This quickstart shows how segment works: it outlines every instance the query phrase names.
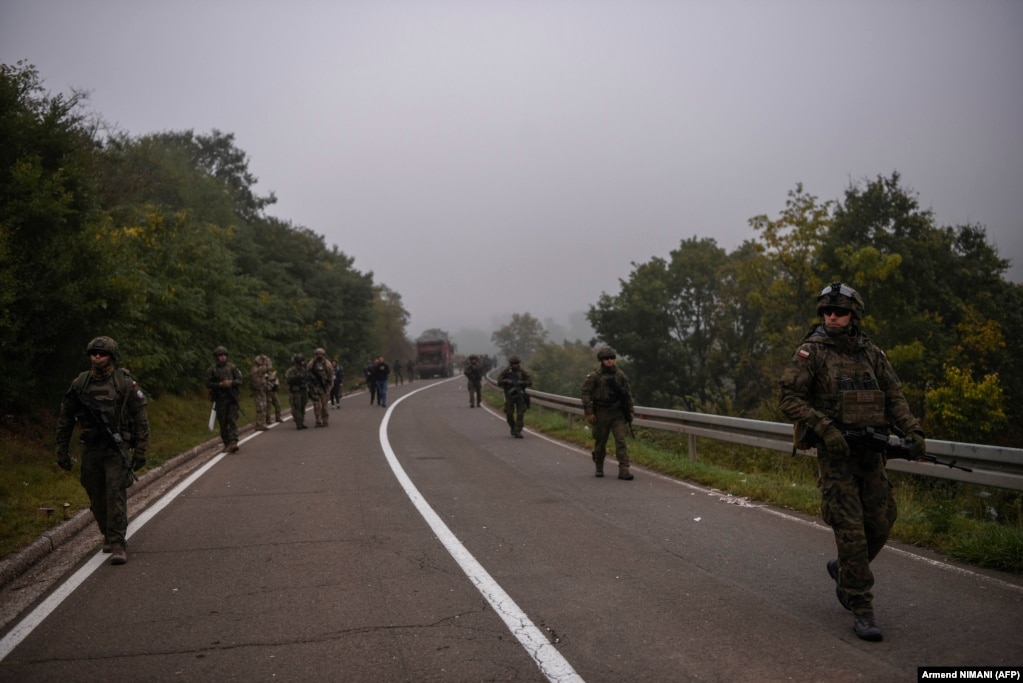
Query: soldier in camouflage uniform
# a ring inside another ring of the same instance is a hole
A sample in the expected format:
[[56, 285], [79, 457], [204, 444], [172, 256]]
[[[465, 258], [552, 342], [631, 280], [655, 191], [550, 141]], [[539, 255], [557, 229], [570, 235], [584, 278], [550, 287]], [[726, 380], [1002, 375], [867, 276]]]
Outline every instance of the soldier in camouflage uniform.
[[497, 383], [503, 389], [505, 398], [504, 409], [507, 422], [511, 430], [511, 435], [515, 438], [522, 438], [522, 431], [524, 427], [524, 413], [529, 407], [529, 397], [526, 389], [531, 386], [533, 381], [531, 374], [521, 367], [521, 359], [516, 355], [509, 358], [509, 365], [499, 373]]
[[305, 366], [305, 359], [303, 354], [299, 353], [292, 357], [293, 364], [286, 372], [285, 378], [289, 388], [291, 411], [297, 429], [306, 429], [304, 418], [307, 403], [308, 379], [308, 372]]
[[[267, 375], [268, 389], [268, 397], [269, 407], [273, 408], [276, 422], [282, 422], [282, 409], [278, 394], [280, 387], [280, 382], [277, 371], [273, 367], [271, 359], [267, 358], [267, 361], [269, 370]], [[269, 423], [269, 413], [267, 419]]]
[[886, 474], [884, 456], [874, 451], [850, 447], [843, 434], [843, 430], [871, 427], [885, 434], [894, 428], [912, 442], [915, 455], [925, 453], [925, 438], [901, 390], [901, 383], [883, 351], [867, 338], [859, 326], [863, 316], [864, 302], [856, 291], [843, 283], [832, 283], [819, 294], [816, 307], [822, 321], [810, 329], [781, 377], [780, 410], [795, 424], [797, 445], [803, 448], [816, 446], [819, 471], [818, 485], [822, 496], [822, 517], [833, 529], [839, 558], [827, 562], [827, 571], [836, 583], [836, 594], [842, 606], [854, 613], [854, 631], [862, 640], [879, 641], [884, 637], [874, 618], [871, 593], [874, 581], [870, 563], [883, 548], [898, 514]]
[[270, 420], [269, 415], [269, 390], [268, 375], [270, 368], [270, 359], [264, 354], [259, 354], [254, 358], [254, 362], [250, 370], [250, 385], [255, 405], [256, 419], [255, 430], [260, 431], [265, 431]]
[[635, 477], [629, 471], [630, 463], [626, 439], [628, 428], [633, 418], [634, 401], [627, 376], [616, 366], [616, 351], [605, 344], [598, 349], [597, 354], [600, 366], [586, 376], [581, 389], [581, 398], [586, 420], [591, 427], [595, 442], [592, 458], [595, 464], [596, 477], [604, 477], [603, 468], [606, 452], [606, 445], [610, 435], [614, 435], [616, 451], [615, 455], [619, 466], [619, 479], [631, 480]]
[[126, 535], [128, 521], [126, 489], [135, 481], [134, 472], [145, 466], [149, 437], [149, 428], [145, 396], [126, 368], [116, 368], [118, 346], [110, 337], [97, 337], [88, 344], [86, 351], [91, 363], [91, 369], [80, 374], [72, 383], [61, 403], [56, 438], [57, 465], [68, 471], [73, 467], [68, 448], [76, 423], [81, 425], [81, 469], [80, 480], [89, 497], [91, 511], [104, 538], [102, 551], [111, 553], [111, 564], [119, 565], [127, 562]]
[[241, 371], [232, 363], [228, 361], [228, 351], [224, 346], [217, 346], [213, 352], [215, 363], [207, 369], [206, 384], [213, 402], [220, 428], [220, 435], [227, 452], [233, 453], [238, 451], [238, 431], [237, 422], [240, 410], [239, 393], [242, 383]]
[[474, 354], [469, 356], [468, 360], [463, 369], [463, 374], [466, 378], [470, 400], [470, 407], [482, 406], [481, 397], [483, 371], [479, 361], [479, 356]]
[[313, 404], [315, 420], [315, 427], [327, 427], [329, 419], [329, 393], [334, 380], [333, 368], [325, 356], [325, 349], [317, 348], [314, 353], [314, 357], [307, 365], [309, 388], [309, 396]]

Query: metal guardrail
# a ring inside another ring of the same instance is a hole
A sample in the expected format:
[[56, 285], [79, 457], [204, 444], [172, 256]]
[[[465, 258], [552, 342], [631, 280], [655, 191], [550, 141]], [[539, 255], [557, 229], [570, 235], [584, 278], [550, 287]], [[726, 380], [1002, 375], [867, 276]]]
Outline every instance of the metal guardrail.
[[[688, 458], [693, 461], [697, 460], [696, 437], [702, 437], [734, 443], [792, 453], [792, 424], [778, 423], [681, 411], [636, 406], [634, 425], [688, 434]], [[1023, 449], [927, 439], [928, 453], [973, 469], [969, 472], [930, 463], [892, 459], [888, 461], [887, 468], [892, 470], [1019, 491], [1023, 491]], [[537, 391], [529, 389], [532, 404], [567, 413], [571, 416], [583, 416], [581, 400]], [[816, 456], [816, 449], [796, 451], [801, 455]], [[488, 382], [496, 387], [493, 377], [487, 376]]]

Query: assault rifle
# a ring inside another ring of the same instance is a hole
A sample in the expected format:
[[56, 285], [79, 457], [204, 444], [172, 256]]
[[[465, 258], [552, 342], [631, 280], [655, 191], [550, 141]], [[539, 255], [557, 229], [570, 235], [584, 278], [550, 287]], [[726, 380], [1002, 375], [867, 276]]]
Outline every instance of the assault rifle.
[[527, 395], [525, 389], [520, 382], [512, 381], [507, 381], [509, 388], [507, 393], [509, 398], [516, 403], [525, 403]]
[[138, 478], [132, 470], [130, 458], [126, 450], [123, 438], [119, 432], [111, 427], [109, 418], [101, 403], [97, 399], [82, 391], [76, 391], [76, 395], [80, 408], [80, 415], [84, 415], [103, 435], [108, 442], [117, 452], [121, 457], [125, 468], [128, 473], [128, 487]]
[[954, 458], [949, 462], [939, 460], [936, 456], [928, 454], [912, 455], [912, 442], [908, 439], [892, 436], [876, 431], [873, 427], [854, 430], [848, 430], [841, 432], [850, 446], [863, 448], [884, 454], [887, 458], [894, 458], [912, 461], [924, 461], [968, 472], [973, 472], [971, 468], [959, 465]]

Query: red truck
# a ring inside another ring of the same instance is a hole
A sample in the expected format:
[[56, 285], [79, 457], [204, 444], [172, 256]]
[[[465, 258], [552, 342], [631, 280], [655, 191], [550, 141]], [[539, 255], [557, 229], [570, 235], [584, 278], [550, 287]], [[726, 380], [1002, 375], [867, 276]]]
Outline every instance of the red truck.
[[420, 378], [439, 377], [451, 377], [453, 373], [453, 354], [451, 344], [446, 340], [440, 339], [429, 341], [421, 341], [416, 343], [416, 370]]

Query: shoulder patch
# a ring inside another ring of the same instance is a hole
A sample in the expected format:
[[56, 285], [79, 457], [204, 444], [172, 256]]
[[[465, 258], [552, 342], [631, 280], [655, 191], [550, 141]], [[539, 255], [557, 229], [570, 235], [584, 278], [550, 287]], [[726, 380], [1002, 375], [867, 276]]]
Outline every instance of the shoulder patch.
[[797, 355], [801, 358], [805, 359], [810, 357], [810, 353], [807, 349], [801, 349], [797, 351]]

